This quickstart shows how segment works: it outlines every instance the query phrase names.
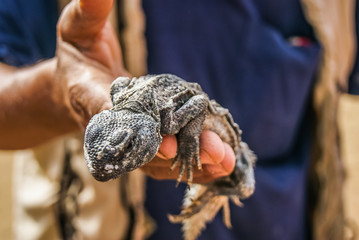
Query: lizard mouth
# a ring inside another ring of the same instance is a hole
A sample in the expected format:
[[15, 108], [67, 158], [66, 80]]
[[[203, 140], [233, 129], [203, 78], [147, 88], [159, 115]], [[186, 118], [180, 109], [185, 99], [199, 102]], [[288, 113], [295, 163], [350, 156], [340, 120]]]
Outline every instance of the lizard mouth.
[[[91, 173], [96, 180], [104, 182], [109, 180], [118, 178], [122, 175], [134, 170], [140, 167], [145, 164], [156, 155], [149, 151], [146, 145], [133, 143], [127, 147], [127, 149], [118, 156], [111, 161], [107, 161], [99, 163], [93, 163], [92, 166], [93, 171], [90, 170]], [[131, 148], [135, 148], [137, 151], [135, 152], [131, 151]]]
[[153, 134], [152, 126], [145, 125], [138, 129], [125, 128], [115, 129], [110, 136], [97, 143], [98, 147], [91, 148], [91, 142], [86, 144], [85, 145], [85, 152], [89, 150], [87, 159], [88, 167], [92, 176], [99, 181], [106, 181], [117, 178], [124, 174], [134, 170], [149, 162], [155, 155], [162, 140], [160, 134]]
[[90, 171], [94, 178], [99, 181], [106, 181], [117, 178], [124, 174], [129, 172], [141, 166], [143, 162], [138, 162], [139, 158], [140, 159], [148, 158], [149, 154], [148, 148], [142, 142], [133, 135], [127, 140], [116, 146], [106, 145], [101, 152], [102, 154], [98, 156], [96, 160], [91, 162], [89, 166]]

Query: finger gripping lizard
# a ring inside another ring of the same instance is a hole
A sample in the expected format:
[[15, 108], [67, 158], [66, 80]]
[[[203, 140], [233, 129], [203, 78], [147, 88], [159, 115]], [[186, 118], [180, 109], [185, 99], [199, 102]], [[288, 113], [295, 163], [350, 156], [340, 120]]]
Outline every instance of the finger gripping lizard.
[[208, 221], [212, 220], [220, 208], [224, 207], [224, 222], [230, 228], [228, 204], [228, 199], [232, 199], [235, 203], [239, 203], [239, 199], [247, 198], [253, 193], [255, 183], [253, 170], [256, 157], [246, 144], [241, 139], [241, 132], [228, 110], [222, 107], [214, 100], [210, 100], [197, 83], [188, 82], [174, 75], [167, 74], [149, 75], [133, 79], [122, 77], [115, 80], [111, 87], [112, 109], [103, 111], [93, 116], [86, 129], [84, 144], [84, 152], [87, 165], [92, 175], [99, 181], [106, 181], [120, 176], [144, 165], [154, 158], [162, 141], [162, 135], [177, 135], [178, 147], [176, 156], [172, 161], [171, 171], [179, 165], [180, 170], [177, 181], [180, 182], [186, 172], [187, 182], [190, 186], [193, 178], [193, 165], [201, 170], [201, 162], [199, 156], [199, 137], [203, 129], [210, 130], [218, 134], [220, 138], [231, 146], [236, 156], [235, 170], [228, 176], [220, 178], [208, 184], [194, 184], [186, 195], [182, 212], [177, 216], [169, 215], [170, 221], [183, 223], [184, 239], [195, 239]]

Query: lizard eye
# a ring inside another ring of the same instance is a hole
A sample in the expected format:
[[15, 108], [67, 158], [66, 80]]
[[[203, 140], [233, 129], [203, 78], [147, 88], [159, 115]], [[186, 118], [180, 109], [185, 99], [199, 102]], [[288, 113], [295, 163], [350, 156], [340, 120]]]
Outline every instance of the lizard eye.
[[132, 149], [134, 145], [133, 145], [132, 141], [129, 141], [128, 145], [125, 147], [125, 151], [127, 152], [131, 150]]
[[118, 129], [120, 130], [116, 130], [112, 135], [111, 139], [112, 139], [111, 143], [114, 145], [121, 145], [119, 144], [129, 145], [126, 143], [131, 143], [131, 140], [133, 136], [133, 133], [131, 129], [126, 130]]

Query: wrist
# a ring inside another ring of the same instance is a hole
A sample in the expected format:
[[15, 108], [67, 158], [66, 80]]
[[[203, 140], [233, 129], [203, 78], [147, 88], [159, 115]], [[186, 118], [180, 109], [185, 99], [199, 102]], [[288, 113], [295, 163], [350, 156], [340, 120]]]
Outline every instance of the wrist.
[[59, 91], [60, 87], [55, 78], [57, 66], [57, 57], [40, 62], [31, 68], [17, 72], [18, 81], [24, 81], [25, 76], [32, 75], [32, 79], [28, 81], [28, 85], [22, 93], [25, 98], [30, 100], [28, 106], [29, 112], [25, 113], [30, 115], [29, 122], [32, 122], [32, 125], [39, 129], [45, 137], [50, 138], [79, 130], [80, 129], [71, 115], [69, 110], [62, 101], [59, 101]]
[[53, 80], [56, 67], [56, 59], [51, 59], [36, 64], [36, 65], [24, 68], [11, 68], [5, 65], [0, 65], [0, 75], [2, 79], [0, 86], [0, 109], [2, 110], [0, 114], [0, 131], [2, 134], [0, 141], [0, 148], [5, 149], [20, 149], [34, 146], [52, 138], [79, 129], [71, 118], [66, 107], [53, 100], [56, 86]]

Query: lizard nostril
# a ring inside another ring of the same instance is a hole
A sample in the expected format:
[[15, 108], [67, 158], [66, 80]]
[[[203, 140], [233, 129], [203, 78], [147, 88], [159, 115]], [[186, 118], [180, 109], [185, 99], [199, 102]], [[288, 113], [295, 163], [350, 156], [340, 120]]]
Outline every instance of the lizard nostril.
[[106, 154], [107, 153], [111, 150], [111, 147], [107, 145], [107, 147], [106, 145], [103, 150]]
[[104, 147], [103, 150], [104, 153], [112, 154], [112, 155], [116, 153], [116, 149], [115, 148], [108, 145]]

